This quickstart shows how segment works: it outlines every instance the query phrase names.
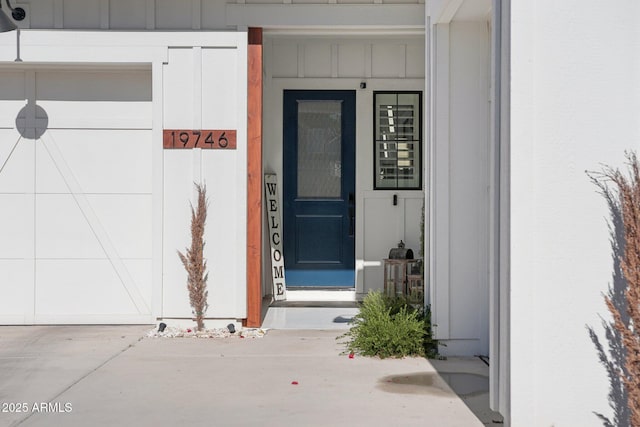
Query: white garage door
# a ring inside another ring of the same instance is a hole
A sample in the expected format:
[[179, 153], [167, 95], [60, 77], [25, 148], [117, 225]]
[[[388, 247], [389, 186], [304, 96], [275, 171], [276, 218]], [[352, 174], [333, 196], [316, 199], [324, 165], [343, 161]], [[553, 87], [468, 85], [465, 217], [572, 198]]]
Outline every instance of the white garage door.
[[93, 323], [147, 323], [151, 321], [152, 196], [151, 129], [151, 79], [149, 70], [60, 70], [0, 72], [0, 243], [0, 324]]

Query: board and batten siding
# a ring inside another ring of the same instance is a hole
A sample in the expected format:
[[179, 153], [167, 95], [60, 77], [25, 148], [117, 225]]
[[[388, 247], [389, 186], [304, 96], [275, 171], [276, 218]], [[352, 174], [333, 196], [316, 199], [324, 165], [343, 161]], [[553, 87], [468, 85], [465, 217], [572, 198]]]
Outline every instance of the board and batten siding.
[[[25, 20], [19, 23], [20, 28], [45, 29], [155, 30], [235, 30], [239, 24], [253, 26], [257, 23], [239, 22], [251, 18], [243, 16], [235, 16], [247, 7], [282, 6], [291, 10], [290, 6], [312, 7], [317, 6], [346, 6], [351, 9], [349, 15], [357, 17], [358, 12], [353, 13], [353, 5], [360, 11], [362, 6], [373, 5], [379, 11], [381, 5], [390, 6], [420, 6], [424, 10], [424, 0], [358, 0], [351, 2], [337, 2], [298, 0], [280, 1], [248, 0], [229, 1], [221, 0], [185, 0], [181, 1], [169, 0], [40, 0], [36, 1], [13, 2], [27, 11]], [[264, 19], [274, 19], [256, 11]], [[313, 21], [313, 14], [302, 12]]]

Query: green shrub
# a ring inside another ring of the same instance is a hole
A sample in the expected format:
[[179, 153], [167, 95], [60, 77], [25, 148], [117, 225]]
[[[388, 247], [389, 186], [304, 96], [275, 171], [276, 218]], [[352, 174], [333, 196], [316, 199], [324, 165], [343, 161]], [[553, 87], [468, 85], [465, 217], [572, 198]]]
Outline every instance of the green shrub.
[[353, 325], [348, 332], [337, 338], [346, 338], [345, 344], [348, 352], [353, 352], [366, 356], [393, 357], [418, 356], [437, 357], [437, 342], [432, 337], [430, 318], [430, 310], [415, 309], [403, 298], [387, 298], [380, 292], [371, 292], [365, 298], [360, 308], [360, 312], [354, 318], [352, 322]]

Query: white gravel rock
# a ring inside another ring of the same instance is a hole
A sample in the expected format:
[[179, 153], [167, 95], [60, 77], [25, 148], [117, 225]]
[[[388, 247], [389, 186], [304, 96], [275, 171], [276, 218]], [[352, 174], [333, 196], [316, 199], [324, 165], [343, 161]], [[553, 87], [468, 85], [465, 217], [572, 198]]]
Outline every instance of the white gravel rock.
[[146, 333], [146, 338], [262, 338], [268, 330], [260, 328], [242, 328], [231, 334], [227, 328], [221, 328], [207, 329], [198, 332], [193, 329], [187, 329], [168, 326], [160, 333], [157, 328], [152, 329]]

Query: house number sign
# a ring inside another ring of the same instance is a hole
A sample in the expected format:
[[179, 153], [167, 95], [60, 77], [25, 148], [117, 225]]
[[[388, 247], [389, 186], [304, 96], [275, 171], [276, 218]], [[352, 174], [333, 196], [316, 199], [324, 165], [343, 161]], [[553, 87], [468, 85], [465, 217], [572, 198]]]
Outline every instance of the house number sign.
[[190, 149], [194, 148], [211, 149], [236, 149], [236, 130], [196, 130], [174, 129], [165, 129], [163, 132], [163, 149]]

